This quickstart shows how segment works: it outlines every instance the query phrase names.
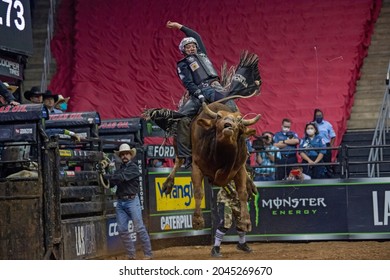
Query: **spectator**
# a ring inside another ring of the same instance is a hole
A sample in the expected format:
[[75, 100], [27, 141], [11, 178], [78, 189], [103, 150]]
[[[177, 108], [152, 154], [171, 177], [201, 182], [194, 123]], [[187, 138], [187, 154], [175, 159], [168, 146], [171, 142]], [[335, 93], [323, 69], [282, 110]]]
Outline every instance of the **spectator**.
[[15, 86], [11, 86], [7, 83], [0, 81], [0, 104], [9, 105], [7, 104], [14, 106], [21, 104], [20, 103], [16, 101], [15, 96], [14, 98], [13, 94], [16, 90], [19, 87]]
[[320, 149], [326, 147], [325, 143], [319, 133], [316, 123], [312, 122], [305, 125], [305, 137], [301, 139], [300, 148], [320, 148], [316, 150], [300, 151], [300, 154], [303, 160], [302, 163], [307, 163], [310, 165], [303, 167], [303, 172], [309, 175], [312, 179], [324, 178], [325, 174], [325, 170], [324, 166], [316, 164], [323, 162], [323, 157], [327, 150]]
[[[313, 122], [315, 121], [317, 124], [318, 130], [320, 135], [324, 141], [326, 145], [326, 147], [334, 147], [334, 143], [336, 138], [336, 134], [331, 123], [323, 119], [323, 112], [319, 109], [315, 109]], [[332, 159], [332, 150], [326, 150], [326, 154], [325, 152], [323, 159], [323, 162], [327, 163], [331, 163]], [[333, 167], [334, 166], [328, 165], [325, 168], [326, 176], [330, 178], [333, 177], [334, 172]]]
[[43, 102], [43, 94], [44, 94], [37, 86], [33, 86], [29, 91], [24, 92], [24, 96], [26, 100], [30, 101], [31, 103], [38, 104], [42, 104]]
[[250, 139], [251, 138], [246, 138], [245, 142], [246, 142], [248, 156], [246, 161], [246, 165], [250, 167], [251, 165], [251, 158], [252, 154], [254, 151], [253, 146], [252, 148], [252, 143]]
[[156, 168], [160, 167], [164, 167], [165, 160], [154, 158], [155, 159], [151, 158], [153, 159], [149, 159], [149, 167], [152, 167]]
[[275, 175], [276, 167], [267, 167], [275, 164], [275, 160], [278, 159], [280, 160], [281, 158], [280, 152], [278, 152], [279, 149], [273, 145], [273, 140], [274, 134], [271, 132], [267, 131], [262, 133], [263, 143], [264, 141], [264, 147], [261, 151], [256, 154], [256, 162], [259, 167], [255, 167], [255, 172], [254, 181], [275, 181]]
[[120, 144], [119, 151], [115, 151], [115, 154], [121, 158], [122, 163], [119, 169], [115, 170], [113, 174], [105, 174], [104, 179], [109, 181], [111, 187], [117, 186], [116, 195], [118, 199], [116, 207], [116, 215], [119, 235], [126, 249], [129, 259], [136, 259], [136, 248], [128, 229], [129, 220], [133, 221], [134, 226], [136, 233], [143, 245], [144, 259], [152, 259], [152, 251], [150, 239], [142, 219], [142, 215], [139, 194], [139, 178], [141, 174], [138, 165], [131, 160], [136, 156], [136, 149], [131, 147], [127, 144]]
[[[211, 251], [211, 257], [223, 257], [220, 251], [220, 247], [224, 236], [228, 230], [232, 227], [234, 221], [238, 221], [240, 217], [240, 202], [238, 198], [238, 194], [234, 186], [229, 184], [226, 188], [221, 187], [217, 195], [217, 210], [218, 214], [219, 222], [215, 235], [215, 240], [214, 245]], [[252, 249], [247, 245], [246, 240], [246, 232], [236, 227], [237, 232], [239, 236], [239, 241], [237, 245], [237, 249], [242, 251], [248, 253], [252, 252]]]
[[309, 180], [312, 178], [308, 175], [303, 173], [303, 169], [300, 165], [299, 167], [295, 167], [292, 169], [291, 170], [288, 177], [287, 176], [287, 180], [298, 180], [302, 181], [305, 180]]
[[59, 114], [63, 113], [62, 111], [57, 109], [54, 107], [56, 102], [58, 101], [59, 97], [57, 94], [53, 94], [50, 90], [47, 90], [43, 95], [43, 102], [46, 108], [48, 109], [50, 115], [51, 114]]
[[[292, 121], [286, 118], [282, 120], [281, 131], [276, 133], [274, 137], [274, 146], [280, 149], [281, 154], [281, 158], [276, 160], [276, 164], [280, 165], [293, 164], [297, 164], [296, 147], [298, 143], [299, 145], [299, 140], [298, 136], [295, 132], [291, 131], [291, 127]], [[292, 168], [291, 166], [277, 167], [276, 180], [282, 180], [286, 178], [290, 172]]]
[[71, 97], [68, 97], [64, 98], [61, 94], [59, 95], [58, 96], [58, 100], [59, 101], [55, 102], [54, 108], [63, 112], [66, 112], [68, 107], [67, 104], [68, 106], [68, 102], [70, 98]]

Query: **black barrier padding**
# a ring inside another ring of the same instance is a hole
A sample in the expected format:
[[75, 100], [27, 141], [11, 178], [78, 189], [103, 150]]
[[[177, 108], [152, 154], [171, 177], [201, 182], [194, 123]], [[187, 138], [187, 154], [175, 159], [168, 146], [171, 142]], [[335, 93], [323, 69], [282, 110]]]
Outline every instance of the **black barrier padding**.
[[[369, 179], [329, 180], [311, 180], [300, 182], [293, 181], [273, 182], [261, 182], [257, 184], [258, 194], [248, 204], [252, 225], [252, 231], [247, 234], [247, 241], [270, 241], [281, 240], [285, 241], [300, 240], [330, 240], [361, 239], [390, 239], [390, 183], [387, 178], [371, 178]], [[237, 233], [234, 226], [226, 234], [224, 241], [232, 241], [237, 240]], [[218, 221], [218, 214], [213, 210], [213, 221]], [[218, 224], [213, 223], [213, 236]], [[215, 197], [219, 189], [214, 187], [213, 191]]]
[[142, 126], [141, 125], [141, 119], [139, 118], [132, 118], [130, 119], [114, 119], [102, 120], [102, 121], [99, 127], [99, 134], [102, 135], [127, 134], [125, 133], [135, 133], [141, 130]]
[[23, 104], [16, 106], [4, 106], [0, 107], [0, 124], [2, 125], [7, 123], [28, 122], [37, 122], [43, 119], [48, 119], [49, 115], [48, 111], [44, 105], [40, 104]]
[[130, 146], [136, 144], [135, 141], [135, 136], [132, 134], [128, 134], [108, 135], [101, 135], [100, 131], [99, 129], [100, 138], [102, 141], [103, 146], [103, 150], [108, 152], [112, 151], [117, 150], [119, 146], [123, 143], [128, 143]]
[[26, 141], [30, 142], [36, 140], [36, 125], [34, 124], [8, 124], [10, 125], [6, 125], [0, 126], [0, 142], [22, 142]]
[[62, 128], [86, 126], [90, 126], [99, 125], [101, 121], [100, 116], [98, 112], [77, 112], [73, 113], [51, 114], [49, 119], [46, 123], [46, 128]]

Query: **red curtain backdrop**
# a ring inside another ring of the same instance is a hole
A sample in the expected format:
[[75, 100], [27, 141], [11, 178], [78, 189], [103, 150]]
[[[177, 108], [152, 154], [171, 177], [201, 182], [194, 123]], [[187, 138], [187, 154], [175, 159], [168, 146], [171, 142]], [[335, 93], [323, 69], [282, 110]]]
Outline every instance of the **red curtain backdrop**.
[[259, 134], [264, 130], [279, 131], [281, 120], [286, 117], [293, 120], [293, 129], [302, 137], [305, 123], [312, 120], [314, 108], [323, 109], [325, 119], [332, 123], [338, 136], [335, 144], [339, 144], [346, 129], [346, 122], [350, 115], [356, 83], [363, 60], [366, 55], [374, 25], [381, 6], [381, 0], [331, 0], [327, 1], [307, 0], [288, 1], [282, 0], [263, 1], [253, 0], [198, 1], [184, 0], [145, 0], [141, 1], [123, 0], [62, 0], [57, 15], [57, 28], [51, 47], [57, 63], [57, 71], [49, 87], [53, 91], [70, 97], [70, 110], [75, 111], [98, 111], [103, 119], [139, 116], [144, 108], [161, 107], [175, 109], [184, 89], [176, 74], [176, 63], [181, 57], [177, 47], [183, 36], [182, 32], [168, 29], [164, 26], [168, 20], [180, 22], [201, 34], [210, 58], [218, 69], [225, 60], [230, 65], [237, 65], [241, 50], [248, 50], [257, 53], [260, 58], [260, 70], [263, 82], [260, 96], [237, 102], [241, 112], [251, 117], [259, 112], [263, 118], [255, 125]]

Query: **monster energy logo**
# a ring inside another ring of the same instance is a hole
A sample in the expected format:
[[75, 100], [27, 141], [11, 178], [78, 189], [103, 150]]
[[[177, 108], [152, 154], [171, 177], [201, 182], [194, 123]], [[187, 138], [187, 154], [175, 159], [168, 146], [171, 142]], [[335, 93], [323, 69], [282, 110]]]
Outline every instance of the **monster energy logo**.
[[292, 198], [290, 197], [282, 199], [278, 197], [274, 199], [262, 200], [262, 207], [272, 209], [276, 208], [276, 209], [288, 207], [296, 208], [300, 207], [328, 207], [325, 203], [325, 198]]

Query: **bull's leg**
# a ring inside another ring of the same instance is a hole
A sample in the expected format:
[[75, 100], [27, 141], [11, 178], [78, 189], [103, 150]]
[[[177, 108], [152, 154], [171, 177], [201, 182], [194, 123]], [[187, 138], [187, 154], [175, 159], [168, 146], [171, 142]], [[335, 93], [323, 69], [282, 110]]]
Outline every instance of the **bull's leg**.
[[245, 167], [247, 175], [246, 182], [246, 187], [249, 199], [250, 199], [257, 194], [257, 189], [253, 181], [253, 172], [252, 172], [246, 167]]
[[247, 232], [251, 231], [251, 224], [249, 212], [247, 207], [248, 195], [246, 185], [247, 175], [246, 170], [243, 166], [239, 171], [234, 179], [240, 203], [240, 218], [237, 224], [237, 227], [242, 230], [242, 231]]
[[184, 159], [180, 159], [176, 157], [175, 162], [175, 164], [171, 172], [163, 184], [163, 186], [162, 191], [166, 194], [170, 194], [174, 185], [174, 181], [175, 175], [178, 169], [183, 165], [184, 161]]
[[192, 165], [192, 180], [194, 192], [195, 204], [195, 209], [192, 221], [193, 228], [197, 230], [203, 229], [204, 227], [204, 220], [201, 207], [201, 202], [202, 200], [204, 195], [204, 191], [202, 187], [203, 174], [199, 168], [194, 162]]
[[257, 194], [257, 189], [252, 179], [248, 176], [247, 175], [246, 181], [246, 185], [247, 193], [249, 197], [249, 199], [250, 199]]

